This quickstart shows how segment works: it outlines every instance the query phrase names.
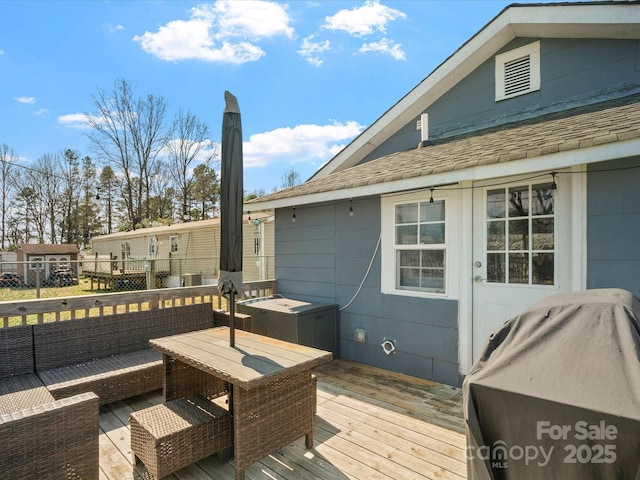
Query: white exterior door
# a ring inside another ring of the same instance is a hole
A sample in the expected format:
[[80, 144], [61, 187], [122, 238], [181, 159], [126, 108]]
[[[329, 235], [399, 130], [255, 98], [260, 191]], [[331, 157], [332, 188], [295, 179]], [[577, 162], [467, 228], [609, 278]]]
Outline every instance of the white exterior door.
[[551, 178], [543, 176], [537, 179], [522, 177], [487, 181], [474, 184], [473, 213], [473, 296], [472, 322], [473, 362], [477, 358], [488, 336], [506, 321], [543, 298], [571, 288], [571, 181], [557, 182], [557, 189], [552, 188]]

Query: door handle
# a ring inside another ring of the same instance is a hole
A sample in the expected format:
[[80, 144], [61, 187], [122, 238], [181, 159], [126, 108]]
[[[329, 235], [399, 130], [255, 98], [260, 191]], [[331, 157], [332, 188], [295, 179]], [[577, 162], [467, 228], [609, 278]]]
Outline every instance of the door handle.
[[479, 283], [481, 283], [486, 280], [486, 279], [481, 276], [482, 275], [478, 275], [474, 277], [474, 282]]

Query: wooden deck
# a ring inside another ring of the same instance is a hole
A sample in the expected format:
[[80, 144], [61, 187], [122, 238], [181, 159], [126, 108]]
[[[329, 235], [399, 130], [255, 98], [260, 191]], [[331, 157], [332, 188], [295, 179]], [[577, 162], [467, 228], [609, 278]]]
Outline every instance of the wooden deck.
[[[314, 426], [314, 449], [306, 450], [302, 438], [248, 468], [245, 475], [248, 480], [269, 479], [318, 479], [322, 480], [371, 479], [415, 480], [428, 479], [466, 479], [465, 442], [460, 389], [341, 360], [315, 368], [318, 379], [318, 406]], [[131, 466], [128, 422], [129, 412], [162, 402], [160, 391], [102, 407], [100, 418], [100, 480], [146, 479], [150, 478], [143, 465]], [[217, 456], [211, 456], [166, 478], [176, 480], [234, 480], [233, 460], [223, 465]]]

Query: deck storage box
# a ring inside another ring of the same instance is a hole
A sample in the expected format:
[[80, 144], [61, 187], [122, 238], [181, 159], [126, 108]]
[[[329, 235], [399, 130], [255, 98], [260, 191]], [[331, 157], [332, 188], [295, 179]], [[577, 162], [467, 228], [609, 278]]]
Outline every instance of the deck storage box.
[[311, 303], [278, 296], [246, 300], [238, 303], [237, 312], [251, 315], [251, 332], [332, 352], [335, 358], [339, 358], [339, 325], [337, 305]]

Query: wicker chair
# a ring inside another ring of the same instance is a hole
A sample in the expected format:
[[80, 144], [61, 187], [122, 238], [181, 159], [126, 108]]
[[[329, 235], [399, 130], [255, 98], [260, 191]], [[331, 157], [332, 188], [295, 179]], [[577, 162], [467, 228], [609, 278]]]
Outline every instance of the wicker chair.
[[99, 398], [94, 394], [89, 392], [56, 401], [35, 374], [33, 361], [32, 326], [21, 326], [0, 329], [0, 436], [4, 447], [0, 452], [0, 462], [3, 478], [36, 480], [44, 478], [58, 480], [99, 479], [99, 450], [98, 439], [99, 417]]

